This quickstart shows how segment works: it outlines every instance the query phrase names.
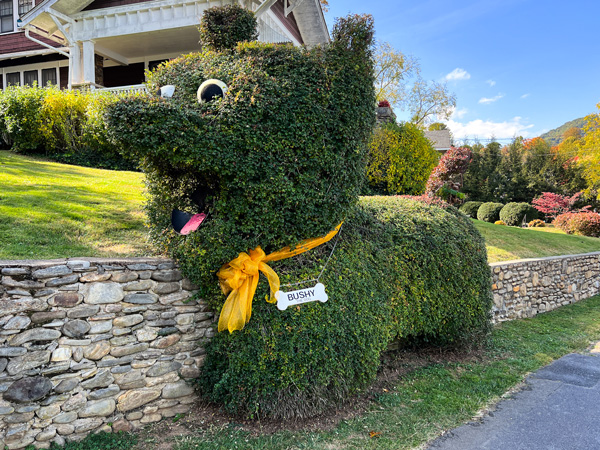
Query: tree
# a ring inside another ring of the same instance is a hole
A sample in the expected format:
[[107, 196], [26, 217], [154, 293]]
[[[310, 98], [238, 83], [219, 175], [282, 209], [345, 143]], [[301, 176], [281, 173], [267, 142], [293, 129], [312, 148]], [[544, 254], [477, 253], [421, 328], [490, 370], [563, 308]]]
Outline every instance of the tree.
[[460, 192], [463, 184], [463, 176], [467, 170], [472, 158], [472, 154], [471, 150], [465, 147], [459, 148], [452, 147], [449, 151], [445, 153], [427, 181], [426, 190], [426, 194], [430, 197], [439, 196], [451, 204], [459, 203], [464, 198], [464, 194]]
[[581, 158], [579, 162], [584, 169], [584, 173], [589, 185], [589, 190], [595, 191], [598, 199], [600, 201], [600, 102], [596, 105], [599, 111], [586, 117], [586, 124], [584, 127], [584, 137], [581, 144], [580, 151]]
[[433, 81], [427, 81], [422, 78], [419, 64], [417, 59], [411, 56], [407, 56], [393, 48], [389, 43], [379, 42], [374, 53], [375, 63], [375, 87], [378, 101], [387, 100], [398, 108], [409, 111], [411, 115], [411, 121], [422, 128], [435, 117], [448, 119], [456, 105], [456, 96], [449, 91], [446, 84]]
[[411, 122], [419, 126], [424, 127], [429, 120], [433, 117], [445, 119], [449, 119], [456, 106], [456, 98], [454, 94], [449, 91], [446, 84], [433, 81], [427, 82], [422, 78], [417, 68], [417, 78], [413, 85], [408, 98], [408, 108], [411, 114]]
[[413, 57], [407, 56], [396, 50], [387, 42], [379, 42], [374, 53], [374, 59], [375, 63], [374, 67], [376, 95], [378, 101], [386, 100], [395, 105], [402, 105], [406, 99], [406, 82], [412, 76], [414, 69], [418, 63]]
[[439, 122], [434, 122], [429, 125], [427, 129], [430, 131], [436, 131], [445, 130], [449, 130], [449, 129], [446, 124]]
[[548, 192], [543, 192], [541, 196], [533, 200], [532, 203], [533, 207], [539, 211], [554, 219], [559, 215], [570, 212], [574, 209], [574, 205], [582, 194], [583, 193], [579, 192], [570, 197]]
[[438, 160], [439, 155], [421, 130], [411, 123], [390, 123], [376, 129], [369, 145], [369, 159], [367, 169], [368, 182], [373, 192], [384, 194], [396, 194], [419, 195], [424, 192], [427, 180]]

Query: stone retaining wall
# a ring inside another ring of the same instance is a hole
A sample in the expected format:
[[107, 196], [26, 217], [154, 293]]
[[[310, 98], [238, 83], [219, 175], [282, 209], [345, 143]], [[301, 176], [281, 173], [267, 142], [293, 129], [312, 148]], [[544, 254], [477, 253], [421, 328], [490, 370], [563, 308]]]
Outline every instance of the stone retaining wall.
[[600, 293], [600, 252], [585, 254], [543, 258], [491, 264], [493, 278], [494, 310], [494, 321], [499, 322], [518, 318], [531, 317], [541, 313], [591, 297]]
[[93, 432], [103, 430], [131, 430], [146, 424], [187, 412], [195, 399], [193, 387], [185, 380], [197, 377], [203, 361], [203, 342], [214, 335], [213, 316], [201, 301], [190, 300], [195, 287], [182, 277], [171, 260], [145, 258], [121, 260], [93, 259], [39, 261], [0, 261], [0, 448], [17, 449], [33, 444], [38, 448], [48, 448], [51, 442], [64, 443], [65, 439], [78, 440]]
[[[46, 261], [0, 261], [0, 448], [19, 449], [31, 444], [39, 448], [48, 448], [51, 442], [64, 443], [65, 439], [78, 440], [90, 433], [102, 430], [131, 430], [153, 422], [187, 412], [195, 399], [193, 388], [186, 380], [196, 378], [203, 363], [204, 345], [215, 333], [215, 318], [201, 301], [191, 300], [195, 287], [181, 276], [171, 260], [146, 258], [116, 260], [87, 259]], [[600, 293], [600, 252], [588, 254], [526, 260], [492, 264], [495, 322], [535, 315]]]

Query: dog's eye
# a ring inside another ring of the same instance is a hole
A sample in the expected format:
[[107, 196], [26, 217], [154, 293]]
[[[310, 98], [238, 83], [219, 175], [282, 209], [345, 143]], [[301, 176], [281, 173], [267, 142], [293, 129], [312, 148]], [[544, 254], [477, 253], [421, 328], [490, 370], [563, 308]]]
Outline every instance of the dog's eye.
[[226, 84], [219, 80], [213, 79], [209, 79], [202, 83], [199, 88], [197, 92], [197, 96], [200, 103], [209, 102], [216, 98], [223, 98], [227, 92], [228, 88]]

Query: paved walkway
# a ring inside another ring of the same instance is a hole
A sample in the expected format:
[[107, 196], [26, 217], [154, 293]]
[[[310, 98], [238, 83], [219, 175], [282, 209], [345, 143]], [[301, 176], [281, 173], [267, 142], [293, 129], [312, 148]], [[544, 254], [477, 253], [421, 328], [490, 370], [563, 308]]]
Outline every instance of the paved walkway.
[[600, 356], [573, 354], [569, 354], [529, 376], [526, 381], [527, 387], [510, 398], [500, 401], [495, 411], [478, 423], [471, 423], [455, 429], [433, 442], [428, 448], [434, 450], [600, 450]]

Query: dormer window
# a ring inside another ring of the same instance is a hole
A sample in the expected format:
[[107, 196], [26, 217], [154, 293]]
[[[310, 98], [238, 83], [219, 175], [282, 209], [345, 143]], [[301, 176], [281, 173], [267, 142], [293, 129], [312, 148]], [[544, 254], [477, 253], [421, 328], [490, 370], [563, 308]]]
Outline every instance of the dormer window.
[[13, 9], [13, 0], [0, 0], [0, 33], [11, 32], [14, 30]]

